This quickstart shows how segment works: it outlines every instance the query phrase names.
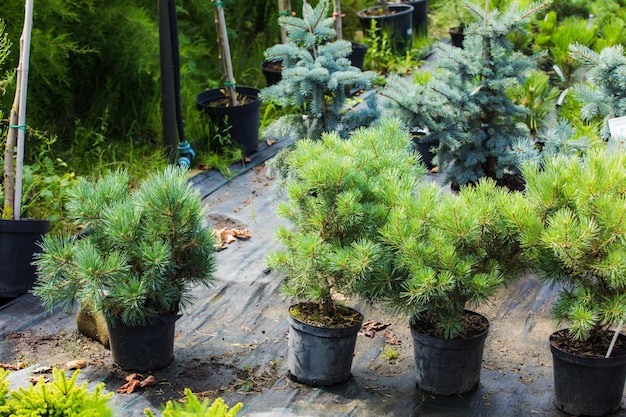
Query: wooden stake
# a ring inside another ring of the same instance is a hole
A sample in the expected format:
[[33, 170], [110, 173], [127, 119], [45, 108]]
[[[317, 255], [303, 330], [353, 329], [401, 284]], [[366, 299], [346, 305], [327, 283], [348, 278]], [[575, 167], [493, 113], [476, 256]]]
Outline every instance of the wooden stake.
[[225, 86], [226, 94], [232, 106], [237, 106], [239, 105], [235, 88], [235, 81], [233, 73], [231, 57], [226, 25], [223, 8], [222, 1], [216, 0], [212, 0], [215, 13], [215, 23], [218, 37], [219, 55], [220, 66]]

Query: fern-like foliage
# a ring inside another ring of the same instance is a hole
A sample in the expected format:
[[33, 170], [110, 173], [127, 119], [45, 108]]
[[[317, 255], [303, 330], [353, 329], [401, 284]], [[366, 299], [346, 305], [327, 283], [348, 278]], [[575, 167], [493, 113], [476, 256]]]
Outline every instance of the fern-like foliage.
[[[174, 402], [170, 400], [166, 403], [165, 407], [162, 412], [162, 417], [236, 417], [239, 410], [243, 407], [243, 403], [238, 403], [229, 410], [229, 408], [222, 398], [218, 398], [211, 403], [207, 400], [200, 401], [198, 397], [189, 389], [185, 387], [185, 403]], [[149, 409], [145, 409], [144, 414], [148, 417], [155, 417], [154, 413]]]
[[10, 392], [4, 405], [0, 407], [0, 415], [7, 416], [21, 416], [44, 417], [53, 416], [110, 417], [114, 415], [107, 401], [112, 397], [112, 393], [104, 394], [104, 383], [99, 383], [91, 393], [88, 389], [86, 381], [81, 385], [77, 385], [77, 378], [80, 372], [76, 370], [68, 380], [64, 371], [54, 368], [53, 372], [54, 382], [46, 383], [43, 379], [33, 385]]
[[532, 163], [523, 165], [523, 172], [526, 183], [525, 195], [513, 194], [510, 204], [503, 207], [507, 217], [519, 232], [519, 240], [524, 248], [523, 258], [548, 282], [559, 285], [561, 290], [552, 312], [558, 324], [569, 324], [570, 333], [576, 338], [584, 340], [594, 336], [599, 332], [617, 324], [626, 317], [626, 193], [626, 154], [622, 152], [606, 152], [602, 149], [591, 149], [584, 158], [561, 155], [546, 159], [541, 166]]
[[48, 235], [43, 239], [42, 252], [35, 257], [38, 277], [33, 290], [48, 311], [59, 306], [68, 311], [72, 310], [77, 301], [86, 308], [91, 308], [102, 313], [109, 323], [119, 320], [128, 325], [145, 324], [160, 314], [172, 314], [189, 303], [193, 285], [198, 284], [208, 286], [213, 282], [215, 265], [213, 233], [204, 224], [205, 210], [199, 195], [188, 182], [186, 172], [170, 165], [164, 170], [152, 174], [134, 191], [130, 191], [128, 174], [123, 171], [112, 172], [93, 183], [83, 179], [70, 191], [66, 215], [84, 230], [84, 236], [67, 237]]
[[626, 116], [626, 59], [622, 45], [617, 45], [604, 48], [598, 53], [589, 48], [579, 44], [570, 45], [570, 51], [573, 58], [588, 68], [587, 78], [588, 82], [575, 85], [573, 89], [576, 98], [582, 105], [581, 116], [586, 120], [592, 120], [597, 117], [603, 118], [603, 126], [601, 130], [601, 136], [607, 140], [611, 137], [608, 125], [609, 118]]
[[[378, 114], [374, 106], [369, 106], [367, 110], [358, 116], [350, 115], [350, 125], [343, 125], [346, 100], [346, 90], [350, 88], [367, 88], [371, 86], [375, 78], [374, 72], [364, 72], [352, 66], [348, 58], [352, 50], [350, 42], [342, 40], [332, 40], [336, 35], [333, 25], [333, 19], [326, 17], [329, 10], [329, 0], [321, 0], [314, 8], [305, 1], [302, 8], [302, 17], [288, 16], [280, 16], [279, 23], [287, 30], [287, 43], [274, 45], [265, 51], [266, 60], [282, 62], [282, 78], [280, 82], [261, 90], [260, 96], [261, 100], [272, 100], [283, 106], [305, 106], [307, 118], [284, 117], [275, 122], [264, 132], [265, 136], [281, 131], [306, 132], [306, 137], [318, 139], [323, 132], [338, 131], [345, 137], [355, 125], [364, 126], [371, 124]], [[287, 128], [272, 126], [273, 125], [287, 125]]]

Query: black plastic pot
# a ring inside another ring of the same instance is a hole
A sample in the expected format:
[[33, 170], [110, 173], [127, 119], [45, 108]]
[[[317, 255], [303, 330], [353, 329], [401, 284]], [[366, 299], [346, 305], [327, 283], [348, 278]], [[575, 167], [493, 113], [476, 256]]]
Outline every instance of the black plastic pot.
[[272, 65], [276, 63], [268, 61], [262, 61], [261, 68], [263, 73], [266, 80], [266, 85], [269, 86], [276, 84], [281, 81], [282, 77], [282, 70], [278, 71]]
[[429, 137], [422, 134], [413, 134], [413, 140], [415, 148], [421, 155], [421, 159], [427, 169], [432, 170], [435, 166], [432, 161], [437, 152], [433, 152], [433, 149], [437, 149], [439, 145], [439, 139], [430, 139]]
[[32, 287], [36, 278], [36, 268], [31, 264], [33, 261], [33, 255], [41, 250], [38, 244], [41, 240], [43, 235], [49, 231], [50, 222], [46, 220], [22, 219], [18, 220], [0, 220], [0, 298], [13, 298], [28, 292]]
[[413, 1], [402, 1], [399, 3], [409, 5], [413, 7], [413, 16], [412, 14], [413, 30], [414, 34], [419, 34], [423, 36], [428, 35], [428, 0], [415, 0]]
[[112, 324], [107, 322], [107, 326], [109, 334], [109, 342], [113, 360], [117, 364], [124, 370], [144, 372], [165, 368], [171, 362], [174, 356], [173, 351], [175, 328], [175, 322], [182, 316], [178, 315], [163, 315], [156, 319], [150, 325], [140, 326], [127, 326], [119, 320]]
[[[626, 379], [626, 356], [622, 356], [606, 358], [593, 358], [576, 356], [557, 347], [552, 342], [555, 332], [550, 337], [550, 347], [553, 359], [553, 367], [555, 402], [556, 407], [568, 415], [585, 416], [606, 416], [614, 413], [620, 408]], [[620, 339], [626, 336], [620, 335]]]
[[356, 344], [357, 334], [361, 327], [361, 323], [347, 328], [325, 328], [309, 325], [298, 320], [289, 314], [288, 320], [290, 325], [289, 334], [288, 357], [287, 361], [290, 377], [299, 382], [314, 386], [329, 386], [347, 382], [351, 376], [352, 361]]
[[451, 40], [451, 44], [456, 47], [461, 48], [463, 48], [464, 36], [464, 29], [460, 27], [453, 27], [455, 28], [450, 28], [449, 32]]
[[[421, 390], [438, 395], [452, 395], [461, 394], [473, 391], [477, 388], [480, 381], [480, 376], [485, 340], [488, 333], [488, 327], [483, 333], [468, 339], [455, 339], [447, 340], [434, 337], [417, 332], [410, 322], [411, 331], [414, 341], [414, 354], [416, 365], [416, 373], [417, 385]], [[480, 315], [478, 313], [470, 312], [468, 313]]]
[[412, 20], [413, 7], [406, 4], [389, 4], [390, 14], [386, 15], [382, 15], [382, 6], [376, 6], [358, 11], [357, 14], [361, 22], [362, 28], [366, 36], [371, 36], [372, 26], [372, 20], [376, 23], [377, 36], [382, 36], [380, 30], [389, 33], [391, 37], [392, 47], [395, 53], [404, 53], [411, 49], [413, 29]]
[[258, 97], [259, 89], [251, 87], [243, 87], [236, 87], [237, 94], [253, 99], [250, 102], [236, 106], [230, 107], [218, 106], [214, 103], [225, 98], [225, 96], [220, 89], [213, 89], [202, 92], [196, 96], [196, 103], [199, 109], [209, 116], [212, 121], [218, 124], [220, 129], [226, 134], [229, 134], [233, 142], [240, 144], [243, 148], [245, 155], [250, 155], [258, 150], [259, 142], [260, 112], [260, 107], [261, 103]]
[[351, 62], [352, 66], [362, 69], [364, 63], [364, 59], [368, 49], [368, 46], [360, 43], [352, 42], [352, 53], [347, 57]]

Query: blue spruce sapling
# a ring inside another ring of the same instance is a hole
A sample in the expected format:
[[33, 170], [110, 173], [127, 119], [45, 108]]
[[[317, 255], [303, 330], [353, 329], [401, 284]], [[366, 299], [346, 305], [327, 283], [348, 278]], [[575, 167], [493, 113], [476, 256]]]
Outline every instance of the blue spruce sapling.
[[374, 72], [363, 72], [358, 68], [351, 66], [348, 56], [352, 50], [351, 42], [343, 40], [333, 40], [337, 34], [333, 27], [333, 18], [326, 17], [329, 10], [329, 0], [320, 0], [315, 9], [304, 0], [302, 11], [302, 18], [293, 16], [281, 16], [278, 21], [287, 33], [287, 42], [272, 46], [265, 51], [265, 58], [269, 61], [282, 62], [282, 78], [280, 82], [261, 90], [260, 97], [263, 101], [272, 100], [282, 106], [298, 106], [304, 110], [306, 114], [293, 114], [282, 117], [269, 125], [264, 132], [264, 136], [279, 136], [293, 135], [298, 138], [307, 137], [314, 139], [319, 138], [323, 132], [336, 131], [343, 137], [347, 137], [351, 131], [358, 127], [371, 124], [379, 115], [374, 95], [368, 100], [367, 107], [359, 111], [351, 110], [346, 112], [347, 88], [370, 88], [375, 78]]
[[[546, 7], [548, 3], [534, 4], [520, 10], [515, 4], [509, 9], [502, 12], [496, 9], [486, 12], [474, 5], [466, 3], [466, 8], [478, 20], [465, 28], [464, 48], [460, 49], [444, 43], [437, 44], [439, 57], [431, 80], [424, 86], [397, 87], [388, 90], [386, 95], [398, 106], [414, 113], [418, 110], [426, 113], [413, 118], [412, 122], [421, 121], [430, 131], [432, 139], [439, 139], [438, 158], [439, 165], [446, 175], [446, 181], [456, 187], [477, 182], [482, 176], [494, 179], [499, 184], [519, 189], [522, 185], [517, 179], [519, 174], [518, 161], [513, 145], [520, 137], [529, 135], [527, 127], [518, 122], [526, 113], [528, 109], [514, 103], [508, 92], [510, 87], [523, 83], [528, 73], [534, 66], [533, 58], [515, 50], [508, 36], [515, 31], [524, 31], [530, 16]], [[417, 106], [412, 102], [416, 96], [411, 90], [422, 90], [418, 96], [422, 97], [435, 94], [439, 99]]]

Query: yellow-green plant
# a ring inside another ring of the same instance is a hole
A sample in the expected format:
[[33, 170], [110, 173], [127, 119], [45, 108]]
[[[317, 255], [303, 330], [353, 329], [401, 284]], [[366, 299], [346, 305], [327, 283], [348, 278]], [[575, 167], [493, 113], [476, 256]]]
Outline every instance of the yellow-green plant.
[[4, 381], [8, 373], [6, 372], [0, 375], [2, 382], [0, 389], [0, 416], [26, 416], [33, 417], [64, 416], [109, 417], [113, 415], [108, 403], [109, 398], [113, 395], [112, 393], [104, 394], [104, 383], [97, 384], [93, 392], [88, 390], [86, 381], [81, 385], [77, 385], [76, 381], [79, 374], [78, 369], [68, 380], [63, 370], [53, 369], [54, 382], [46, 382], [42, 379], [37, 383], [26, 388], [21, 388], [8, 392], [8, 383]]
[[[186, 401], [183, 403], [179, 403], [168, 401], [162, 413], [162, 417], [236, 417], [239, 410], [243, 407], [243, 403], [238, 403], [229, 409], [222, 398], [218, 398], [211, 403], [207, 400], [201, 401], [198, 398], [190, 389], [186, 388], [184, 392]], [[144, 412], [147, 417], [155, 417], [155, 414], [149, 409], [145, 409]]]

